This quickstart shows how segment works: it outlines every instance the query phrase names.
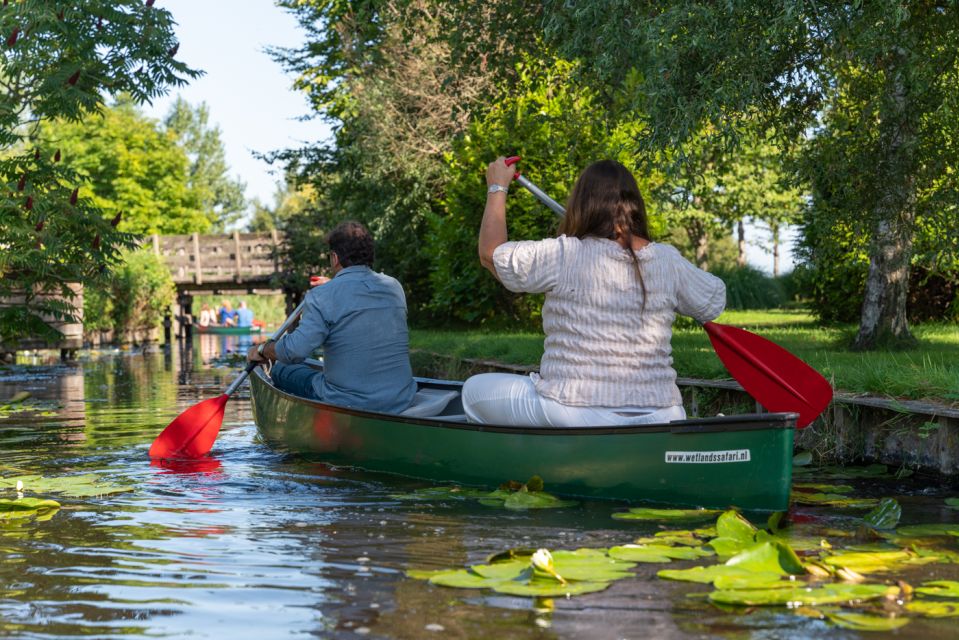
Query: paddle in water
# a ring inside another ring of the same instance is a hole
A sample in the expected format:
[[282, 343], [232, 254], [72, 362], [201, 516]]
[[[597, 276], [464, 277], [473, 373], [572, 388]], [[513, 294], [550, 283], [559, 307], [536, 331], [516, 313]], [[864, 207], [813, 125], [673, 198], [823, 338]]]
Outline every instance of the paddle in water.
[[[833, 391], [827, 380], [813, 368], [780, 346], [766, 339], [742, 329], [713, 322], [707, 322], [703, 325], [718, 356], [728, 371], [747, 393], [769, 411], [798, 413], [797, 428], [803, 428], [815, 420], [825, 409], [832, 399]], [[565, 215], [565, 209], [518, 172], [514, 176], [517, 182], [560, 216]], [[520, 158], [516, 156], [505, 159], [508, 166], [516, 164]]]
[[[211, 450], [221, 427], [226, 403], [232, 395], [259, 363], [250, 362], [245, 369], [227, 388], [222, 395], [205, 400], [184, 411], [167, 426], [152, 443], [148, 453], [151, 458], [174, 459], [193, 459], [203, 457]], [[305, 299], [284, 322], [269, 339], [274, 342], [285, 333], [300, 315], [305, 303]]]

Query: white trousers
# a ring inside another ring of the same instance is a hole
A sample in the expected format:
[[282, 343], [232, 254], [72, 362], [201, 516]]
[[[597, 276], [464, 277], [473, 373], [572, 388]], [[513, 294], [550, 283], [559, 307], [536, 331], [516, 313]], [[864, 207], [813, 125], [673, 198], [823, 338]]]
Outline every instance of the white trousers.
[[612, 408], [568, 406], [539, 395], [530, 376], [500, 373], [488, 373], [474, 376], [465, 381], [462, 392], [462, 401], [465, 413], [470, 422], [475, 423], [514, 426], [550, 426], [555, 427], [613, 425], [629, 425], [663, 423], [687, 418], [682, 406], [659, 408], [625, 407]]

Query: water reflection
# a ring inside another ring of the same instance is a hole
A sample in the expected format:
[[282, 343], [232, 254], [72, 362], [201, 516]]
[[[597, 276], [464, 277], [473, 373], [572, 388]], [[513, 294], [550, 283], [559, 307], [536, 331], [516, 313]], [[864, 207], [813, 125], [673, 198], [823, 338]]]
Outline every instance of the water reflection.
[[[260, 444], [243, 394], [227, 404], [224, 425], [212, 456], [195, 463], [150, 464], [145, 454], [153, 438], [179, 413], [196, 402], [219, 394], [240, 368], [232, 363], [252, 341], [249, 336], [201, 335], [189, 349], [150, 353], [116, 353], [86, 358], [80, 366], [38, 365], [0, 370], [0, 398], [25, 388], [39, 398], [59, 401], [56, 416], [15, 414], [0, 422], [0, 474], [14, 468], [50, 477], [90, 471], [137, 488], [133, 493], [79, 499], [59, 498], [64, 507], [49, 521], [0, 521], [0, 635], [34, 638], [135, 636], [261, 638], [295, 635], [338, 638], [557, 638], [854, 636], [783, 611], [757, 611], [745, 616], [730, 616], [688, 593], [705, 592], [701, 586], [655, 580], [658, 565], [639, 566], [636, 579], [617, 582], [606, 592], [551, 603], [435, 587], [402, 575], [409, 568], [442, 568], [482, 562], [488, 554], [514, 546], [566, 548], [620, 544], [656, 530], [656, 526], [611, 520], [609, 503], [587, 503], [573, 510], [511, 513], [472, 503], [424, 504], [399, 501], [390, 496], [422, 485], [411, 481], [369, 476], [282, 456]], [[903, 501], [914, 518], [938, 521], [955, 516], [941, 513], [941, 493]], [[948, 622], [915, 620], [908, 631], [933, 639], [953, 636]], [[914, 584], [934, 570], [939, 579], [959, 577], [958, 566], [917, 567], [909, 578]], [[905, 490], [904, 485], [873, 488], [878, 495]], [[842, 519], [824, 525], [853, 528]]]

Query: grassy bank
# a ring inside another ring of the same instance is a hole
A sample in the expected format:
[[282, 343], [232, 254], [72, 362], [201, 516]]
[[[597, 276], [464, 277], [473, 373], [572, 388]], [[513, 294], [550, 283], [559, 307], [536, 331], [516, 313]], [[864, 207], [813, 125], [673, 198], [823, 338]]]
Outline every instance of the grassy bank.
[[[921, 346], [908, 351], [859, 353], [850, 351], [844, 347], [855, 330], [854, 326], [822, 328], [817, 326], [813, 317], [803, 311], [727, 311], [717, 321], [748, 329], [779, 344], [807, 362], [826, 376], [838, 390], [909, 399], [939, 399], [952, 403], [959, 402], [959, 325], [929, 324], [912, 327]], [[412, 330], [410, 347], [462, 358], [479, 358], [512, 364], [537, 365], [541, 356], [543, 336], [539, 333], [491, 333], [455, 331]], [[680, 376], [713, 379], [729, 378], [728, 374], [715, 354], [704, 331], [697, 326], [681, 323], [674, 327], [673, 346], [674, 366]]]

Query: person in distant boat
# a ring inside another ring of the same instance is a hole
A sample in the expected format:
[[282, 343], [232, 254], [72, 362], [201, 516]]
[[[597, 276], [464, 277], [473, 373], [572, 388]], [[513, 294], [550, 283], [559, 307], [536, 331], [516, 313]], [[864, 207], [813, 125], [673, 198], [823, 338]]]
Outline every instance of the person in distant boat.
[[246, 301], [240, 301], [237, 309], [235, 313], [236, 323], [236, 327], [253, 327], [254, 314], [253, 311], [248, 308]]
[[230, 301], [226, 299], [222, 299], [221, 306], [218, 312], [219, 320], [220, 324], [224, 326], [236, 326], [236, 313], [233, 309]]
[[199, 326], [204, 328], [212, 326], [216, 326], [216, 315], [212, 310], [208, 304], [204, 303], [201, 308], [201, 311], [199, 319]]
[[[253, 362], [275, 361], [270, 374], [276, 387], [291, 394], [332, 404], [388, 413], [399, 413], [410, 406], [416, 390], [409, 359], [406, 298], [402, 287], [393, 277], [373, 271], [374, 243], [369, 231], [358, 222], [344, 222], [336, 227], [327, 237], [333, 278], [306, 292], [306, 303], [297, 328], [274, 342], [266, 342], [249, 350], [248, 359]], [[324, 353], [324, 367], [322, 372], [302, 362], [321, 346]]]
[[576, 426], [662, 423], [685, 418], [671, 357], [671, 326], [677, 312], [703, 322], [716, 318], [726, 306], [724, 281], [692, 265], [672, 246], [651, 241], [644, 202], [634, 177], [623, 164], [605, 159], [584, 169], [571, 192], [558, 237], [535, 241], [508, 241], [506, 219], [507, 190], [515, 172], [500, 158], [489, 165], [487, 173], [488, 194], [478, 242], [480, 261], [511, 292], [546, 293], [542, 316], [546, 339], [539, 373], [528, 376], [494, 373], [468, 378], [462, 391], [464, 411], [471, 422], [524, 426]]

